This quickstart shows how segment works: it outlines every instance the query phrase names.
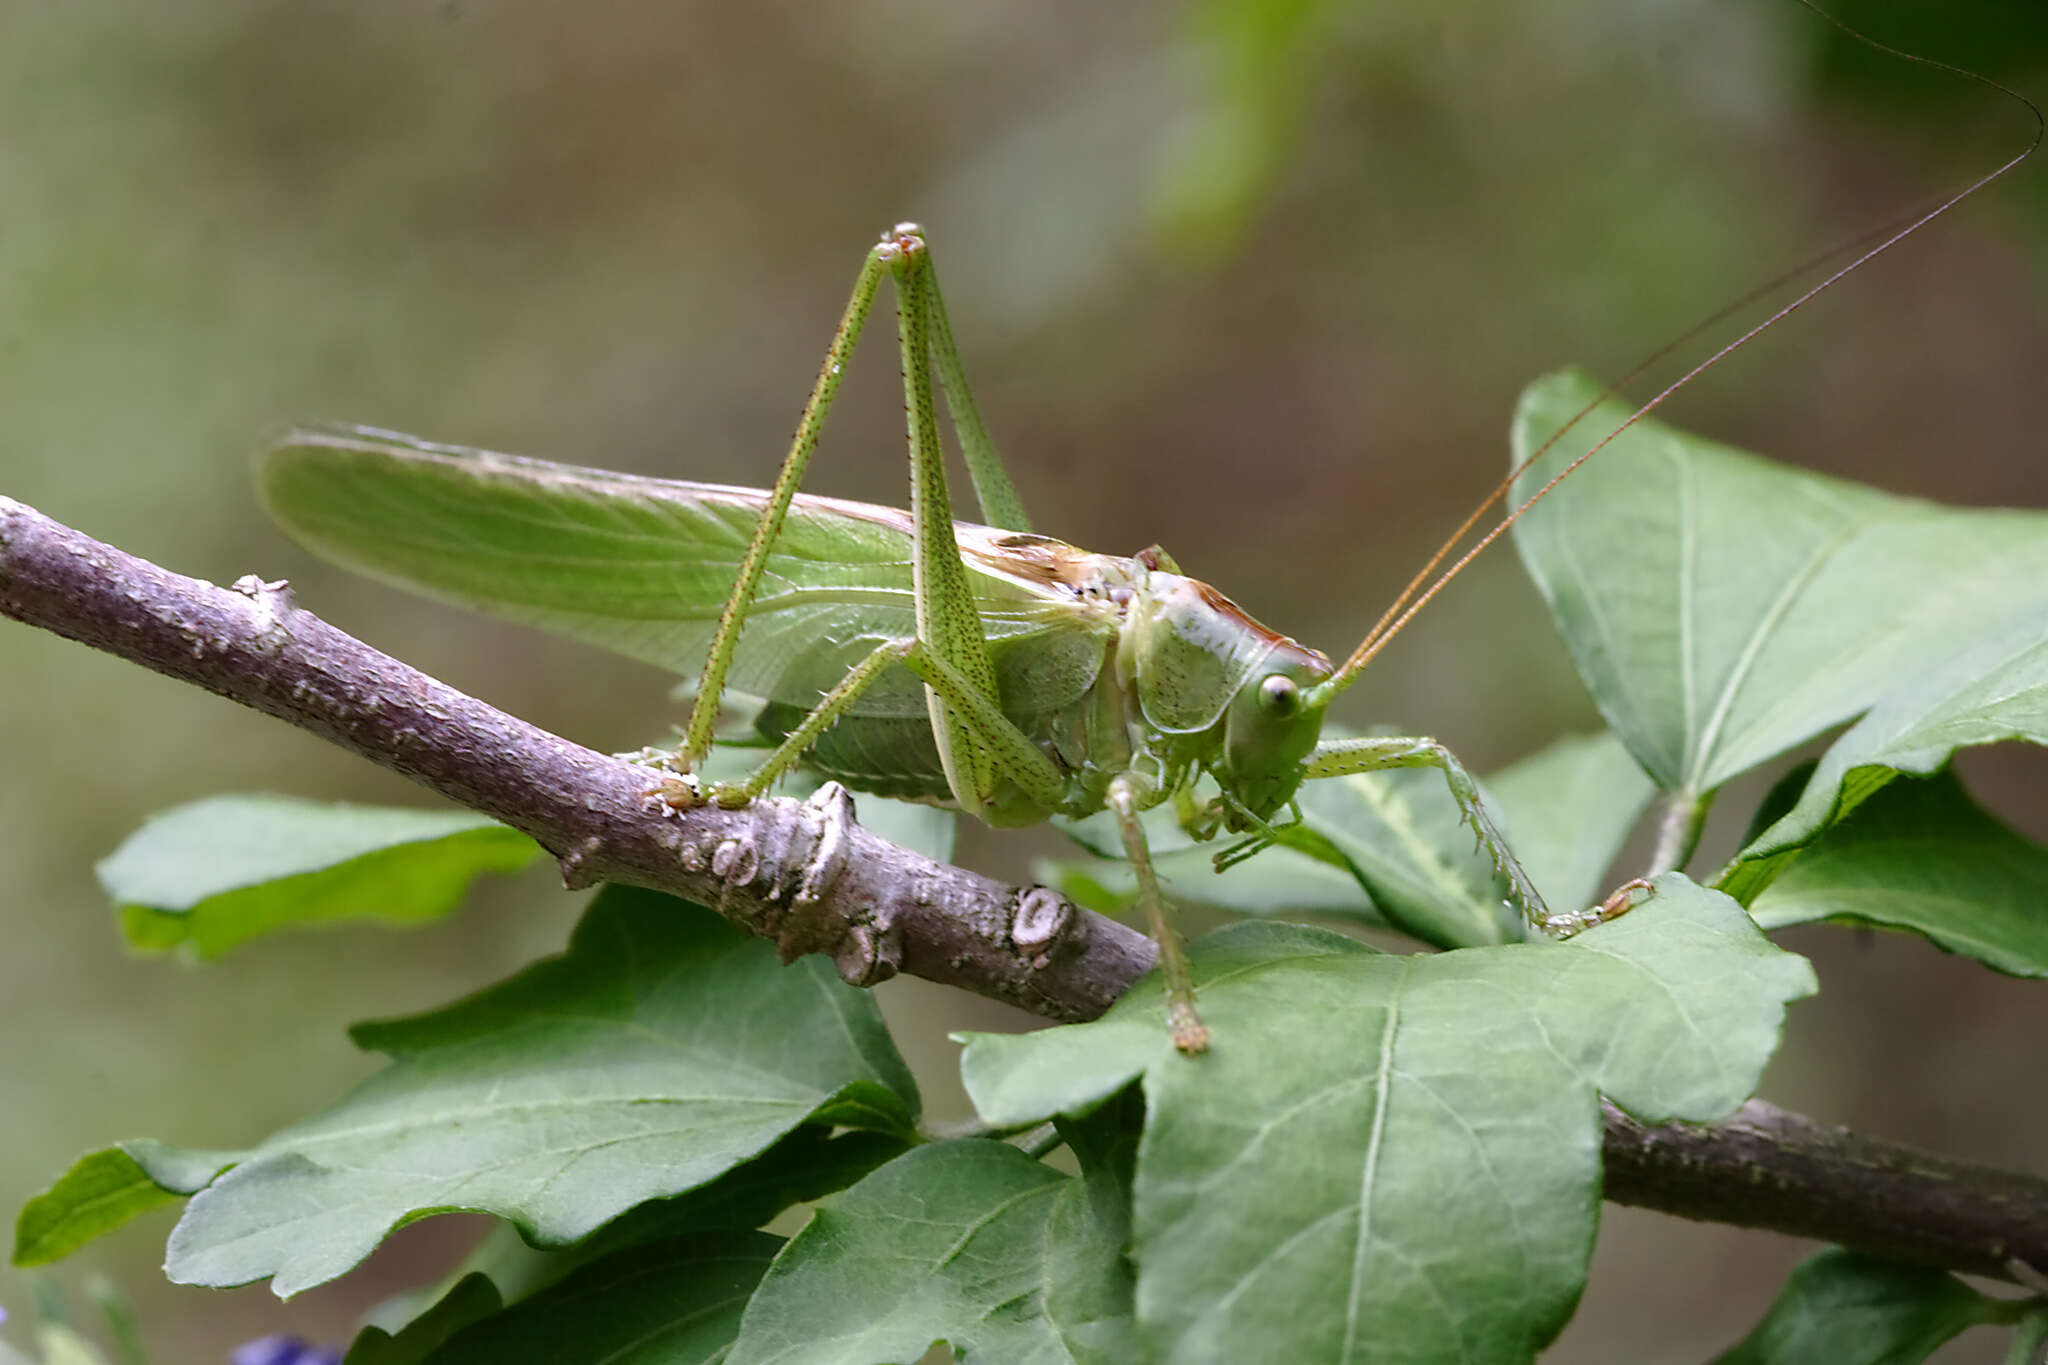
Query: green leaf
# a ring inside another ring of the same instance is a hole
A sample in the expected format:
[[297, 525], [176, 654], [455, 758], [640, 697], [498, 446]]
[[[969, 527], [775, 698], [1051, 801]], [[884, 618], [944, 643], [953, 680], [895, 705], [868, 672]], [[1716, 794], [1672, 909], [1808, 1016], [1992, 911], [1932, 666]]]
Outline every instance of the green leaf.
[[374, 1326], [364, 1328], [351, 1345], [342, 1365], [423, 1365], [450, 1337], [463, 1328], [498, 1313], [502, 1305], [499, 1292], [487, 1275], [473, 1273], [462, 1276], [447, 1293], [394, 1334]]
[[708, 1231], [744, 1231], [759, 1227], [794, 1205], [815, 1201], [853, 1184], [907, 1149], [908, 1134], [900, 1132], [847, 1132], [834, 1135], [831, 1128], [813, 1124], [798, 1129], [757, 1158], [726, 1173], [716, 1181], [682, 1195], [639, 1205], [574, 1250], [579, 1254], [589, 1247], [606, 1250]]
[[[1792, 810], [1818, 766], [1818, 759], [1797, 762], [1780, 775], [1750, 813], [1749, 822], [1738, 846], [1746, 847]], [[1727, 890], [1717, 885], [1717, 889]]]
[[1157, 1356], [1182, 1361], [1525, 1360], [1560, 1330], [1578, 1296], [1598, 1217], [1601, 1135], [1597, 1090], [1644, 1119], [1712, 1120], [1744, 1100], [1777, 1042], [1785, 1003], [1814, 989], [1808, 965], [1771, 947], [1734, 903], [1672, 874], [1632, 913], [1569, 940], [1408, 957], [1379, 954], [1332, 933], [1268, 924], [1237, 924], [1195, 946], [1201, 1008], [1216, 1040], [1207, 1056], [1180, 1057], [1167, 1037], [1157, 977], [1147, 977], [1100, 1021], [1021, 1036], [973, 1035], [963, 1062], [965, 1085], [985, 1120], [1006, 1125], [1088, 1109], [1140, 1078], [1148, 1105], [1134, 1188], [1139, 1321]]
[[750, 1231], [677, 1239], [618, 1253], [583, 1267], [565, 1279], [508, 1310], [458, 1330], [424, 1359], [425, 1365], [453, 1365], [486, 1361], [501, 1365], [713, 1365], [726, 1359], [750, 1297], [783, 1241], [768, 1234]]
[[1515, 917], [1503, 908], [1504, 886], [1496, 879], [1490, 860], [1476, 848], [1440, 773], [1429, 769], [1407, 769], [1349, 775], [1304, 784], [1298, 796], [1304, 822], [1287, 836], [1285, 852], [1343, 868], [1367, 894], [1372, 913], [1358, 918], [1384, 924], [1432, 945], [1448, 947], [1497, 944], [1519, 933]]
[[487, 872], [510, 873], [528, 866], [542, 851], [524, 835], [470, 812], [421, 810], [329, 804], [276, 796], [222, 796], [191, 803], [156, 815], [96, 868], [103, 887], [119, 908], [124, 935], [132, 946], [144, 952], [185, 951], [203, 959], [215, 959], [245, 941], [280, 929], [355, 919], [412, 925], [444, 915], [457, 906], [476, 877]]
[[907, 1149], [904, 1134], [853, 1131], [835, 1136], [823, 1125], [805, 1125], [753, 1160], [727, 1172], [716, 1181], [682, 1195], [642, 1203], [576, 1245], [560, 1251], [544, 1252], [520, 1246], [521, 1266], [501, 1255], [489, 1270], [508, 1302], [519, 1300], [582, 1265], [618, 1251], [681, 1237], [754, 1230], [796, 1204], [812, 1202], [853, 1184]]
[[1943, 948], [2015, 976], [2048, 977], [2048, 851], [2013, 832], [1972, 801], [1951, 772], [1931, 779], [1893, 783], [1862, 806], [1844, 823], [1832, 827], [1768, 887], [1750, 909], [1767, 931], [1825, 919], [1915, 931]]
[[567, 951], [473, 998], [432, 1014], [356, 1028], [358, 1044], [390, 1054], [393, 1063], [328, 1112], [274, 1135], [192, 1200], [170, 1241], [166, 1273], [179, 1282], [225, 1287], [271, 1276], [285, 1298], [347, 1271], [395, 1227], [428, 1214], [459, 1209], [497, 1214], [537, 1247], [573, 1243], [635, 1205], [704, 1185], [808, 1121], [910, 1134], [916, 1114], [915, 1088], [868, 994], [844, 985], [818, 958], [780, 967], [770, 944], [745, 937], [706, 910], [652, 892], [612, 887], [597, 897]]
[[12, 1263], [24, 1267], [51, 1263], [146, 1211], [176, 1201], [179, 1196], [160, 1187], [127, 1153], [115, 1146], [85, 1155], [47, 1192], [30, 1200], [20, 1211], [16, 1226]]
[[[1951, 509], [1788, 468], [1647, 420], [1634, 425], [1516, 525], [1516, 542], [1603, 716], [1662, 789], [1698, 796], [1863, 710], [1925, 664], [1964, 649], [1999, 624], [2026, 615], [2048, 622], [2048, 515], [2033, 512]], [[1599, 387], [1583, 375], [1568, 372], [1539, 381], [1524, 393], [1513, 429], [1517, 461], [1596, 397]], [[1591, 443], [1568, 437], [1516, 485], [1523, 497]], [[1629, 407], [1602, 403], [1576, 430], [1603, 434], [1629, 415]]]
[[1982, 1324], [2015, 1321], [2023, 1302], [1988, 1299], [1944, 1271], [1907, 1266], [1833, 1247], [1812, 1256], [1795, 1269], [1767, 1315], [1744, 1342], [1717, 1358], [1716, 1365], [1800, 1365], [1823, 1360], [1832, 1365], [1913, 1365], [1968, 1328]]
[[1077, 1361], [1121, 1365], [1138, 1358], [1131, 1333], [1129, 1268], [1123, 1257], [1121, 1188], [1106, 1170], [1070, 1178], [1002, 1142], [967, 1140], [927, 1145], [907, 1153], [819, 1209], [764, 1278], [727, 1365], [866, 1365], [887, 1361], [914, 1362], [941, 1339], [965, 1360], [1038, 1365]]
[[1884, 698], [1828, 749], [1793, 809], [1742, 850], [1716, 884], [1744, 902], [1752, 901], [1823, 829], [1845, 818], [1899, 773], [1928, 774], [1942, 767], [1957, 748], [2008, 741], [2048, 744], [2048, 614], [2028, 614], [1940, 663]]
[[173, 1202], [204, 1187], [218, 1172], [242, 1158], [239, 1152], [182, 1150], [146, 1140], [119, 1144], [84, 1155], [53, 1186], [24, 1205], [17, 1220], [12, 1262], [23, 1267], [52, 1263], [147, 1211]]

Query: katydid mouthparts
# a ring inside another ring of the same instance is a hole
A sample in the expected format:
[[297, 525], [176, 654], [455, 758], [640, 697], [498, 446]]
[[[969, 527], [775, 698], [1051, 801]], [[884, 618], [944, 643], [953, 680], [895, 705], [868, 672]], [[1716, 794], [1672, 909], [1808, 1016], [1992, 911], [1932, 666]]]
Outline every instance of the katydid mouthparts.
[[[1154, 873], [1140, 813], [1168, 802], [1195, 839], [1235, 834], [1219, 865], [1271, 845], [1300, 814], [1294, 798], [1303, 781], [1395, 768], [1437, 768], [1530, 932], [1562, 937], [1628, 907], [1629, 886], [1592, 909], [1549, 908], [1515, 858], [1469, 773], [1442, 743], [1423, 737], [1321, 738], [1328, 705], [1448, 581], [1572, 471], [1699, 374], [1867, 261], [2025, 159], [2033, 146], [1925, 211], [1796, 268], [1700, 326], [1845, 255], [1854, 257], [1674, 381], [1498, 522], [1446, 569], [1439, 566], [1514, 483], [1512, 474], [1479, 506], [1341, 664], [1264, 626], [1154, 548], [1131, 556], [1096, 554], [1034, 532], [969, 391], [924, 235], [914, 223], [894, 225], [868, 250], [777, 480], [766, 490], [627, 475], [450, 446], [360, 427], [297, 431], [265, 455], [259, 478], [274, 519], [314, 552], [379, 579], [684, 673], [701, 668], [692, 711], [660, 794], [673, 806], [746, 804], [798, 765], [866, 792], [951, 806], [999, 827], [1113, 811], [1159, 954], [1174, 1045], [1192, 1055], [1210, 1046], [1187, 961]], [[895, 285], [913, 488], [907, 511], [798, 492], [850, 356], [885, 278]], [[758, 737], [773, 748], [747, 777], [728, 783], [699, 778], [727, 692], [758, 699]], [[976, 494], [982, 523], [954, 522], [936, 410], [934, 371]]]

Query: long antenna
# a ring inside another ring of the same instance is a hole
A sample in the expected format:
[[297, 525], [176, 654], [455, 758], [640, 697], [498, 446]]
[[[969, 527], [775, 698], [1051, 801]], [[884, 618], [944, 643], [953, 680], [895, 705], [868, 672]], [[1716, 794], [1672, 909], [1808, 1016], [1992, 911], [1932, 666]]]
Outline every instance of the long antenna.
[[1852, 38], [1886, 55], [1964, 77], [2010, 98], [2030, 113], [2034, 132], [2026, 148], [1934, 205], [1842, 243], [1758, 286], [1648, 356], [1629, 371], [1621, 386], [1704, 330], [1814, 268], [1880, 235], [1883, 239], [1699, 362], [1645, 403], [1508, 514], [1416, 596], [1419, 587], [1484, 514], [1504, 496], [1515, 480], [1556, 444], [1576, 424], [1620, 388], [1617, 384], [1586, 405], [1536, 450], [1516, 466], [1436, 552], [1329, 680], [1315, 689], [1325, 700], [1348, 687], [1376, 654], [1401, 631], [1428, 602], [1521, 517], [1589, 459], [1703, 373], [1879, 255], [2022, 163], [2038, 149], [2048, 126], [2039, 107], [2022, 94], [1993, 79], [1948, 63], [1899, 50], [1868, 37], [1808, 0], [1798, 2]]
[[1713, 327], [1827, 263], [1891, 233], [1927, 211], [1918, 206], [1878, 226], [1863, 231], [1771, 276], [1695, 323], [1641, 359], [1561, 425], [1538, 448], [1515, 465], [1420, 568], [1368, 632], [1360, 647], [1374, 642], [1430, 578], [1438, 566], [1476, 525], [1483, 514], [1503, 499], [1522, 474], [1546, 454], [1581, 421], [1609, 399], [1615, 397], [1662, 360]]

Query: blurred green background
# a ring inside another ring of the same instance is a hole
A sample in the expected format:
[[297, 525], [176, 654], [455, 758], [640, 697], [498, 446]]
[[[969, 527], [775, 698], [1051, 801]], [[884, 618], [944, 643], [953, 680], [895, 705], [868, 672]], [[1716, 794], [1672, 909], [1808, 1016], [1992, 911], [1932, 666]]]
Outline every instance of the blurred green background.
[[[1789, 0], [1438, 0], [1433, 4], [790, 3], [664, 6], [217, 0], [0, 5], [0, 492], [189, 575], [291, 577], [304, 606], [462, 688], [597, 748], [639, 745], [679, 718], [659, 674], [353, 582], [285, 543], [255, 508], [248, 459], [264, 435], [297, 418], [343, 418], [540, 456], [711, 480], [761, 483], [775, 466], [866, 243], [898, 218], [928, 226], [978, 394], [1041, 528], [1101, 551], [1158, 543], [1280, 629], [1340, 652], [1505, 465], [1507, 417], [1521, 384], [1565, 362], [1611, 375], [1768, 274], [1997, 163], [2028, 136], [2025, 114], [1982, 88], [1856, 50]], [[349, 1020], [434, 1006], [561, 944], [577, 906], [539, 872], [424, 933], [349, 931], [260, 943], [207, 971], [124, 957], [90, 869], [153, 808], [232, 788], [414, 804], [431, 797], [282, 725], [52, 637], [0, 623], [0, 1001], [0, 1207], [13, 1211], [83, 1150], [127, 1135], [230, 1148], [330, 1100], [374, 1066], [341, 1036]], [[1675, 420], [1766, 453], [1895, 489], [1974, 505], [2048, 503], [2048, 166], [2030, 165], [1688, 391]], [[1951, 1154], [2042, 1171], [2041, 993], [1920, 946], [1823, 930], [1792, 937], [1823, 970], [1765, 1093], [1784, 1104]], [[1511, 553], [1492, 554], [1378, 663], [1343, 715], [1440, 735], [1483, 770], [1596, 720]], [[1583, 1311], [1551, 1359], [1691, 1361], [1741, 1335], [1803, 1246], [1611, 1210]], [[157, 1361], [220, 1361], [231, 1343], [283, 1327], [340, 1342], [369, 1303], [441, 1268], [475, 1231], [465, 1219], [421, 1224], [349, 1280], [279, 1306], [261, 1286], [223, 1295], [163, 1284], [159, 1216], [42, 1277], [80, 1310], [94, 1270], [132, 1296]], [[1881, 37], [2048, 95], [2048, 19], [2039, 3], [1868, 4], [1841, 7]], [[856, 363], [811, 487], [897, 503], [905, 478], [891, 344]], [[1011, 1017], [910, 981], [885, 990], [940, 1115], [961, 1112], [943, 1029]], [[1984, 754], [1966, 765], [1978, 792], [2036, 838], [2048, 834], [2048, 769], [2032, 754]], [[974, 835], [962, 856], [1015, 875], [1051, 843]], [[0, 1302], [24, 1322], [38, 1286], [0, 1270]], [[1751, 792], [1725, 796], [1721, 824], [1740, 826]], [[1968, 1337], [1943, 1360], [1996, 1358]]]

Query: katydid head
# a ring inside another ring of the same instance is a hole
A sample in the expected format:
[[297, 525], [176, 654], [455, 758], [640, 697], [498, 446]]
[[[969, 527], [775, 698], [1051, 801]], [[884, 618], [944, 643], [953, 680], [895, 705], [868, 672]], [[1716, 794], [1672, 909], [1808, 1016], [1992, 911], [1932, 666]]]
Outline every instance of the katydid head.
[[1331, 664], [1324, 656], [1287, 640], [1279, 644], [1232, 698], [1224, 719], [1223, 759], [1211, 772], [1230, 799], [1224, 818], [1231, 829], [1244, 828], [1246, 814], [1263, 821], [1269, 819], [1291, 800], [1302, 779], [1304, 762], [1319, 740], [1327, 704], [1318, 697], [1318, 685], [1331, 675]]

